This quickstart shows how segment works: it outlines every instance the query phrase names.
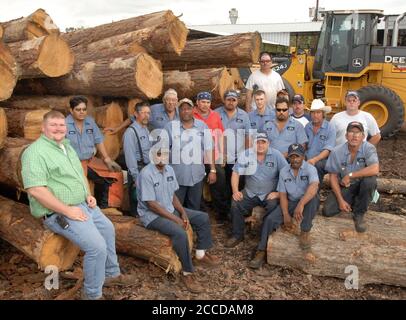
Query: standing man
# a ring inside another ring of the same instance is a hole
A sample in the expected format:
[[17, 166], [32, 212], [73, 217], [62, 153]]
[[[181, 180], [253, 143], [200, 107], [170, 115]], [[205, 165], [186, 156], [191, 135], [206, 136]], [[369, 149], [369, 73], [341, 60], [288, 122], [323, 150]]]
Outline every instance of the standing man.
[[377, 182], [376, 177], [379, 172], [379, 162], [376, 149], [371, 143], [364, 141], [365, 135], [365, 130], [362, 123], [354, 121], [348, 124], [346, 136], [347, 142], [334, 148], [329, 157], [326, 165], [326, 169], [330, 174], [330, 181], [332, 190], [328, 196], [324, 205], [323, 211], [323, 215], [328, 217], [336, 215], [341, 211], [352, 213], [356, 231], [361, 233], [366, 231], [366, 226], [364, 222], [364, 216], [373, 197], [377, 186]]
[[[265, 133], [258, 133], [255, 139], [255, 147], [246, 151], [247, 155], [244, 160], [239, 159], [233, 168], [232, 181], [233, 198], [231, 206], [232, 230], [232, 235], [227, 241], [225, 246], [230, 248], [235, 246], [243, 240], [245, 224], [244, 217], [250, 215], [253, 208], [257, 206], [265, 207], [267, 214], [274, 210], [279, 203], [279, 195], [276, 191], [280, 170], [288, 164], [282, 154], [277, 150], [270, 147], [269, 142]], [[240, 175], [245, 175], [245, 187], [241, 192], [239, 189], [239, 181]]]
[[347, 91], [345, 98], [346, 110], [338, 113], [334, 115], [331, 119], [330, 124], [335, 127], [336, 131], [336, 144], [337, 146], [346, 142], [346, 133], [347, 125], [351, 122], [356, 121], [362, 123], [364, 128], [365, 132], [364, 140], [367, 140], [376, 147], [381, 139], [380, 131], [377, 123], [374, 117], [370, 113], [360, 110], [359, 111], [360, 101], [360, 97], [357, 91]]
[[259, 132], [264, 132], [263, 129], [264, 125], [272, 120], [276, 118], [274, 108], [271, 108], [266, 105], [266, 96], [264, 90], [258, 90], [253, 93], [254, 98], [257, 108], [249, 113], [249, 117], [251, 125], [251, 129], [257, 130]]
[[288, 147], [292, 144], [301, 144], [304, 148], [304, 146], [308, 141], [304, 128], [301, 123], [300, 123], [289, 116], [288, 100], [284, 98], [277, 98], [276, 103], [276, 119], [269, 122], [264, 125], [264, 130], [267, 135], [272, 147], [278, 150], [287, 158], [288, 154]]
[[301, 94], [296, 94], [292, 99], [293, 112], [291, 115], [294, 119], [300, 122], [303, 126], [304, 128], [311, 119], [309, 114], [305, 113], [305, 109], [304, 98]]
[[123, 145], [125, 160], [128, 170], [128, 186], [130, 205], [130, 213], [133, 217], [137, 215], [137, 204], [136, 185], [137, 177], [142, 168], [150, 162], [149, 156], [149, 152], [151, 148], [151, 144], [149, 137], [148, 125], [150, 116], [150, 108], [149, 103], [144, 101], [136, 104], [134, 112], [135, 120], [125, 131], [123, 139]]
[[193, 115], [195, 119], [202, 121], [207, 125], [211, 132], [214, 144], [215, 171], [211, 171], [211, 166], [207, 164], [205, 165], [206, 171], [206, 175], [209, 176], [211, 172], [216, 174], [216, 182], [209, 185], [214, 207], [216, 210], [218, 220], [221, 221], [226, 220], [230, 209], [229, 201], [226, 197], [226, 180], [224, 166], [222, 158], [223, 152], [223, 136], [224, 128], [220, 116], [217, 112], [212, 111], [210, 107], [212, 98], [211, 94], [208, 92], [200, 92], [197, 96], [196, 105]]
[[115, 232], [113, 224], [101, 212], [96, 203], [96, 199], [90, 194], [80, 161], [76, 152], [65, 137], [67, 129], [64, 115], [57, 111], [50, 111], [44, 115], [42, 126], [42, 135], [23, 152], [22, 159], [22, 174], [24, 187], [28, 192], [31, 213], [34, 217], [43, 219], [47, 228], [73, 242], [85, 252], [83, 265], [84, 281], [83, 299], [97, 300], [102, 298], [102, 287], [117, 284], [130, 284], [129, 280], [121, 275], [115, 248]]
[[247, 93], [246, 96], [246, 111], [249, 112], [256, 109], [255, 101], [252, 99], [254, 91], [258, 90], [263, 90], [266, 95], [266, 105], [270, 106], [271, 108], [275, 108], [276, 95], [280, 90], [285, 88], [283, 81], [281, 77], [277, 72], [272, 70], [272, 58], [270, 53], [266, 52], [262, 52], [260, 55], [260, 69], [253, 72], [249, 77], [246, 84]]
[[209, 184], [216, 183], [216, 171], [213, 154], [213, 143], [211, 134], [206, 124], [199, 120], [193, 118], [193, 102], [185, 97], [180, 101], [178, 106], [180, 119], [168, 123], [165, 128], [169, 137], [169, 144], [171, 148], [171, 165], [175, 172], [177, 180], [180, 186], [176, 193], [182, 205], [193, 210], [200, 210], [200, 206], [203, 188], [203, 179], [205, 176], [205, 163], [210, 164], [210, 172], [207, 179]]
[[177, 92], [173, 89], [169, 89], [165, 91], [163, 98], [163, 104], [156, 104], [151, 106], [150, 127], [151, 131], [155, 129], [162, 129], [166, 126], [168, 122], [175, 120], [179, 120], [179, 113], [177, 108], [178, 102], [178, 97]]
[[[103, 209], [108, 207], [109, 192], [109, 188], [116, 179], [122, 181], [121, 167], [114, 161], [110, 157], [107, 152], [103, 142], [104, 138], [93, 118], [87, 115], [87, 98], [80, 96], [76, 96], [70, 99], [70, 115], [66, 117], [67, 131], [66, 138], [70, 141], [72, 146], [78, 155], [88, 179], [95, 183], [94, 193], [99, 207]], [[101, 154], [104, 164], [94, 157], [95, 148]], [[105, 167], [111, 172], [117, 172], [117, 174], [106, 176], [103, 172], [103, 167]]]
[[336, 134], [335, 129], [326, 119], [326, 114], [331, 112], [331, 107], [325, 105], [321, 99], [314, 99], [311, 105], [310, 113], [311, 117], [311, 121], [305, 127], [305, 131], [309, 141], [307, 142], [306, 154], [307, 162], [315, 166], [319, 175], [320, 187], [323, 182], [324, 175], [327, 173], [325, 169], [328, 156], [335, 146]]
[[195, 263], [208, 266], [217, 266], [221, 261], [216, 257], [206, 252], [212, 245], [211, 228], [208, 214], [204, 212], [187, 209], [182, 206], [175, 193], [179, 187], [174, 170], [168, 164], [169, 151], [159, 149], [153, 156], [153, 163], [148, 164], [141, 172], [138, 177], [137, 183], [138, 209], [141, 221], [146, 228], [158, 231], [170, 237], [172, 242], [173, 247], [181, 262], [183, 271], [182, 280], [188, 290], [193, 293], [199, 293], [204, 290], [192, 275], [194, 271], [187, 233], [189, 223], [197, 235]]

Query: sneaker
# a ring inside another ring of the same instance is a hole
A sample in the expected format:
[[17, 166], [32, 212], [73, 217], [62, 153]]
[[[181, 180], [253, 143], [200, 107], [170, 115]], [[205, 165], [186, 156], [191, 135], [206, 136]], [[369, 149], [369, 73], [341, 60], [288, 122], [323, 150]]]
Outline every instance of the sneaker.
[[221, 263], [220, 259], [216, 256], [210, 254], [206, 252], [203, 258], [199, 259], [195, 257], [194, 259], [194, 263], [197, 265], [205, 266], [208, 267], [212, 267], [217, 266]]
[[310, 232], [307, 232], [301, 231], [299, 239], [299, 246], [300, 246], [302, 250], [306, 250], [311, 248]]
[[356, 231], [360, 233], [361, 233], [365, 232], [367, 228], [365, 223], [363, 215], [354, 215], [353, 220], [354, 218], [354, 223]]
[[194, 276], [195, 275], [183, 275], [182, 273], [181, 277], [182, 281], [188, 290], [189, 292], [197, 294], [200, 293], [204, 292], [204, 290], [202, 286], [197, 282]]
[[266, 257], [265, 251], [261, 250], [257, 250], [254, 258], [250, 261], [249, 266], [249, 267], [254, 269], [258, 269], [262, 266], [265, 261], [265, 255]]
[[130, 275], [126, 275], [120, 274], [119, 276], [106, 278], [104, 284], [105, 287], [120, 286], [128, 286], [136, 283], [136, 278]]
[[241, 242], [244, 240], [242, 239], [238, 239], [234, 237], [231, 237], [226, 241], [225, 246], [225, 247], [230, 248], [232, 248], [236, 246]]

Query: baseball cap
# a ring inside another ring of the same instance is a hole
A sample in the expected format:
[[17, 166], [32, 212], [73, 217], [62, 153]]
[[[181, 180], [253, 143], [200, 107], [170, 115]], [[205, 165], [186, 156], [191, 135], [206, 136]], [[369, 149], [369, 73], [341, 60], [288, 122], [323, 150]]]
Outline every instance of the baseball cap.
[[230, 97], [234, 98], [238, 100], [239, 96], [237, 92], [238, 91], [233, 90], [229, 90], [225, 92], [224, 95], [224, 99], [230, 98]]
[[289, 157], [294, 154], [300, 156], [305, 156], [305, 151], [304, 147], [300, 144], [294, 143], [296, 144], [291, 144], [288, 149], [288, 157]]
[[347, 132], [353, 128], [357, 128], [362, 132], [364, 132], [364, 129], [363, 124], [357, 121], [353, 121], [349, 123], [346, 130]]
[[358, 98], [356, 99], [360, 99], [360, 97], [357, 91], [347, 91], [346, 96], [345, 94], [345, 98], [352, 96]]
[[201, 92], [197, 94], [197, 100], [210, 100], [211, 102], [212, 98], [212, 97], [210, 93], [208, 92]]
[[259, 140], [268, 141], [268, 139], [266, 133], [258, 133], [255, 138], [254, 140], [257, 141]]
[[303, 95], [299, 94], [297, 94], [293, 96], [292, 101], [293, 102], [298, 102], [302, 103], [304, 102], [304, 98]]
[[185, 103], [191, 106], [191, 107], [195, 107], [194, 106], [193, 102], [189, 99], [188, 98], [184, 98], [180, 100], [178, 104], [178, 108], [179, 107], [183, 104]]

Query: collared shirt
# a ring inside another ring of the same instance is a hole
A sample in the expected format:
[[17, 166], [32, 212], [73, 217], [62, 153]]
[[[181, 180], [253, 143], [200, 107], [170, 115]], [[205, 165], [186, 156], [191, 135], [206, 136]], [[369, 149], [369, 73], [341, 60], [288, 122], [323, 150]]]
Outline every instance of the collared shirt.
[[83, 125], [82, 132], [78, 129], [72, 116], [73, 115], [68, 115], [65, 120], [67, 127], [67, 131], [66, 138], [70, 140], [72, 146], [78, 154], [80, 160], [87, 160], [93, 157], [96, 145], [101, 143], [105, 140], [101, 132], [96, 123], [92, 117], [88, 116], [84, 119]]
[[[136, 120], [126, 130], [124, 134], [123, 141], [123, 148], [125, 157], [125, 161], [129, 172], [133, 178], [133, 181], [136, 181], [138, 173], [138, 161], [143, 160], [145, 165], [150, 162], [149, 156], [149, 152], [151, 148], [151, 143], [149, 139], [149, 132], [147, 128], [141, 126]], [[134, 130], [136, 131], [139, 139], [139, 144], [135, 133]], [[141, 147], [142, 153], [141, 155], [140, 147]]]
[[290, 145], [296, 143], [303, 144], [309, 141], [307, 137], [303, 126], [297, 121], [290, 117], [289, 118], [284, 128], [279, 132], [276, 120], [272, 120], [264, 125], [264, 129], [270, 141], [272, 147], [278, 150], [282, 153], [287, 152]]
[[335, 129], [327, 120], [323, 120], [321, 126], [318, 130], [316, 135], [313, 130], [314, 127], [312, 122], [309, 122], [305, 127], [305, 131], [307, 136], [309, 140], [307, 146], [306, 155], [308, 160], [320, 154], [322, 151], [327, 150], [331, 151], [335, 147], [336, 135]]
[[172, 167], [168, 165], [165, 166], [162, 172], [158, 170], [156, 166], [152, 163], [150, 163], [139, 173], [137, 180], [137, 193], [138, 205], [137, 209], [141, 222], [146, 226], [160, 216], [151, 210], [150, 210], [147, 204], [147, 201], [157, 201], [161, 207], [171, 213], [175, 211], [173, 204], [173, 195], [179, 188], [175, 173]]
[[250, 198], [257, 196], [263, 201], [270, 192], [276, 191], [280, 170], [287, 165], [287, 162], [282, 154], [277, 150], [269, 147], [268, 151], [263, 162], [259, 162], [256, 154], [252, 148], [245, 152], [245, 157], [240, 156], [232, 170], [240, 175], [245, 175], [245, 186], [244, 188]]
[[308, 188], [310, 184], [315, 182], [319, 182], [317, 170], [314, 166], [310, 164], [305, 161], [303, 161], [302, 165], [299, 169], [297, 177], [295, 177], [293, 170], [290, 165], [285, 166], [280, 172], [279, 176], [279, 180], [278, 184], [277, 191], [280, 192], [286, 193], [289, 200], [292, 201], [297, 201], [301, 199], [304, 195]]
[[255, 129], [259, 132], [264, 132], [263, 128], [265, 124], [269, 122], [274, 119], [276, 117], [274, 108], [272, 111], [269, 107], [265, 107], [265, 111], [263, 115], [259, 114], [258, 109], [257, 109], [253, 111], [249, 112], [249, 116], [251, 127], [251, 129]]
[[213, 150], [213, 142], [210, 130], [205, 123], [197, 119], [194, 119], [193, 127], [189, 129], [185, 129], [180, 121], [173, 121], [167, 124], [165, 128], [169, 137], [169, 143], [171, 150], [171, 165], [175, 172], [178, 183], [182, 186], [193, 186], [204, 179], [205, 174], [204, 153], [207, 151]]
[[[54, 141], [48, 138], [43, 134], [22, 153], [22, 177], [25, 190], [32, 187], [47, 187], [53, 195], [66, 205], [77, 205], [85, 201], [88, 194], [87, 183], [82, 167], [77, 154], [70, 144], [68, 139], [64, 139], [62, 143], [66, 152]], [[34, 198], [29, 195], [31, 214], [36, 217], [41, 217], [53, 211], [44, 207]]]
[[351, 162], [351, 154], [348, 148], [348, 144], [347, 142], [341, 145], [335, 147], [330, 154], [325, 167], [325, 170], [330, 173], [334, 173], [339, 175], [340, 179], [351, 172], [355, 172], [360, 170], [366, 167], [374, 164], [379, 163], [377, 152], [375, 146], [369, 143], [370, 142], [363, 141], [354, 158], [353, 162]]
[[155, 129], [162, 129], [166, 126], [168, 122], [175, 120], [179, 120], [179, 112], [177, 107], [175, 110], [175, 115], [173, 119], [170, 119], [168, 113], [166, 112], [164, 104], [160, 103], [162, 104], [155, 104], [150, 107], [151, 111], [151, 115], [149, 125], [151, 131]]

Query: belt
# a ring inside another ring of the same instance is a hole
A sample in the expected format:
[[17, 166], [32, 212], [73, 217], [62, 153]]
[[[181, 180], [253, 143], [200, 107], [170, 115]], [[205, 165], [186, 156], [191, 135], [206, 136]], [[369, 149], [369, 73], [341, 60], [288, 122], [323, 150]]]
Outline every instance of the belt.
[[55, 214], [53, 211], [52, 213], [46, 214], [43, 216], [44, 221], [45, 220]]

